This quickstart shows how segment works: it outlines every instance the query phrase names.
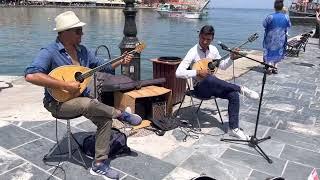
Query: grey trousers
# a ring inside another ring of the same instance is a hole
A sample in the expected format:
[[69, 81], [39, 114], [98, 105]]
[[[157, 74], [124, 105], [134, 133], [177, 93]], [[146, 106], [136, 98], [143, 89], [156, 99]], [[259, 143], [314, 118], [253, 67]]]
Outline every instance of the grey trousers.
[[64, 117], [73, 117], [81, 115], [91, 120], [97, 127], [96, 137], [95, 152], [95, 160], [103, 160], [108, 158], [109, 148], [110, 150], [109, 144], [111, 132], [112, 122], [112, 118], [115, 117], [115, 112], [116, 114], [115, 108], [106, 105], [100, 102], [95, 99], [93, 99], [86, 97], [78, 97], [71, 100], [67, 101], [63, 103], [59, 103], [55, 101], [48, 103], [44, 103], [45, 108], [50, 112], [51, 112], [53, 116]]

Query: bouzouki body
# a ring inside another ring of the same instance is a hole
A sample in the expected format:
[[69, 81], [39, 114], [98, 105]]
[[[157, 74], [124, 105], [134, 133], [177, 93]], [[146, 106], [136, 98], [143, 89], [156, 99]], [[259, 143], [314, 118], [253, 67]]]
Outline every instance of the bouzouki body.
[[[77, 81], [76, 76], [80, 73], [82, 74], [86, 72], [91, 70], [90, 68], [81, 66], [71, 65], [64, 65], [66, 66], [61, 66], [53, 70], [48, 75], [58, 80], [64, 81], [68, 82]], [[58, 89], [48, 89], [50, 94], [53, 98], [59, 102], [64, 102], [69, 100], [75, 98], [75, 96], [67, 91]], [[89, 77], [85, 79], [80, 83], [80, 93], [81, 93], [85, 90], [92, 78], [93, 77]]]
[[[210, 70], [212, 74], [215, 73], [220, 63], [220, 61], [224, 59], [230, 55], [226, 55], [219, 59], [213, 59], [205, 58], [198, 61], [193, 64], [192, 69], [195, 70], [201, 70], [205, 69]], [[247, 41], [237, 47], [232, 48], [240, 48], [250, 42], [252, 42], [256, 40], [259, 37], [257, 33], [255, 33], [249, 37]], [[199, 80], [203, 79], [197, 76], [197, 79]]]
[[[217, 67], [212, 68], [214, 69], [209, 69], [209, 63], [212, 63], [213, 61], [214, 60], [207, 58], [203, 58], [205, 59], [202, 59], [196, 62], [192, 65], [192, 69], [195, 70], [210, 70], [212, 74], [216, 71]], [[202, 80], [202, 78], [198, 76], [195, 78], [200, 81]]]
[[[207, 58], [203, 58], [205, 59], [202, 59], [196, 62], [192, 65], [192, 69], [194, 70], [198, 70], [209, 69], [208, 66], [209, 63], [213, 61], [214, 60]], [[216, 71], [214, 70], [216, 69], [212, 70], [210, 71]]]
[[[72, 65], [67, 65], [58, 67], [51, 71], [49, 74], [52, 78], [62, 81], [69, 82], [74, 82], [76, 81], [80, 83], [80, 91], [79, 89], [80, 95], [84, 91], [90, 82], [92, 78], [91, 76], [96, 72], [105, 68], [106, 65], [111, 64], [118, 61], [122, 59], [125, 55], [124, 55], [119, 56], [119, 57], [105, 63], [93, 69], [91, 69], [87, 67]], [[77, 94], [73, 94], [65, 90], [56, 89], [52, 89], [48, 88], [48, 92], [53, 98], [59, 102], [65, 102], [76, 97], [77, 97], [78, 93]], [[146, 46], [144, 43], [139, 42], [138, 44], [137, 42], [135, 49], [126, 53], [128, 54], [141, 53], [142, 51]]]

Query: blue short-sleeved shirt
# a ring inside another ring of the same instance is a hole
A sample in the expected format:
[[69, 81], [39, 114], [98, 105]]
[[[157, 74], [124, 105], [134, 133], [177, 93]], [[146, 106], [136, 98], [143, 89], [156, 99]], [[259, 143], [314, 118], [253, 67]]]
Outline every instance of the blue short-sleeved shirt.
[[[26, 68], [25, 73], [25, 77], [27, 74], [42, 73], [49, 74], [52, 70], [60, 66], [67, 65], [72, 65], [71, 58], [66, 51], [62, 43], [57, 38], [56, 41], [50, 44], [46, 47], [42, 48], [31, 64]], [[77, 55], [80, 65], [86, 67], [90, 68], [94, 68], [104, 63], [104, 60], [101, 58], [95, 57], [93, 53], [86, 48], [86, 47], [82, 45], [77, 45]], [[51, 102], [53, 99], [48, 92], [47, 88], [45, 88], [45, 93], [44, 102]], [[111, 64], [107, 64], [103, 70], [104, 72], [111, 73], [113, 70]], [[82, 96], [89, 96], [89, 90], [87, 89], [82, 93]]]

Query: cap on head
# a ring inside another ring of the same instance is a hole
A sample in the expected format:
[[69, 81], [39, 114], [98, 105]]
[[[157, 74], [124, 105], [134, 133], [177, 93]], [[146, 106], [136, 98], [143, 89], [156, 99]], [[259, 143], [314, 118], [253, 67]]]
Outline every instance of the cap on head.
[[60, 32], [77, 27], [81, 27], [85, 25], [86, 23], [81, 22], [78, 17], [77, 17], [73, 11], [67, 11], [65, 12], [60, 14], [55, 18], [56, 26], [53, 30], [59, 32]]

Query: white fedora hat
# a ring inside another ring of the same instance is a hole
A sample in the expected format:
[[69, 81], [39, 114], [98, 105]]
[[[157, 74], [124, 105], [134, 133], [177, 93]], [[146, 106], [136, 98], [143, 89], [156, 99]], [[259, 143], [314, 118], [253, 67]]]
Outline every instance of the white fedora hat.
[[78, 17], [77, 17], [73, 11], [67, 11], [65, 12], [60, 14], [55, 18], [56, 26], [53, 30], [59, 32], [67, 30], [73, 28], [77, 27], [81, 27], [85, 25], [86, 23], [81, 22]]

